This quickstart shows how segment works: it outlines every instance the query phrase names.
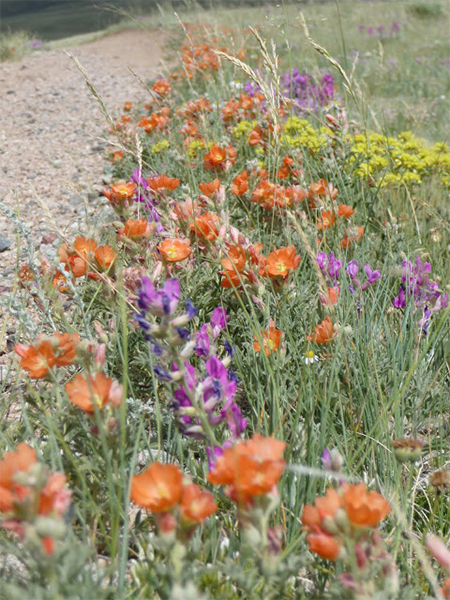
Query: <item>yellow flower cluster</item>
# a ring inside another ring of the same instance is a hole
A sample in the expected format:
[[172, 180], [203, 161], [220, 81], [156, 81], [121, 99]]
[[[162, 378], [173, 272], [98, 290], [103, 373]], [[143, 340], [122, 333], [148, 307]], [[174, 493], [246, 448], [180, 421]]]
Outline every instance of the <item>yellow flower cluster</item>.
[[255, 127], [257, 124], [256, 120], [251, 122], [246, 120], [242, 120], [233, 129], [233, 134], [237, 139], [246, 138], [249, 134]]
[[281, 141], [289, 147], [304, 147], [313, 152], [318, 152], [327, 144], [328, 140], [326, 133], [330, 131], [327, 128], [323, 128], [323, 131], [317, 131], [307, 119], [302, 119], [296, 116], [290, 116], [287, 120], [283, 128], [283, 134], [281, 137]]
[[170, 144], [168, 140], [163, 140], [159, 142], [152, 146], [151, 151], [151, 155], [156, 155], [162, 153], [170, 148]]
[[366, 133], [354, 135], [350, 163], [358, 166], [352, 171], [355, 176], [366, 178], [370, 176], [383, 187], [391, 185], [410, 184], [419, 184], [425, 178], [433, 174], [438, 176], [444, 185], [450, 186], [450, 154], [448, 146], [442, 142], [430, 146], [423, 140], [416, 137], [410, 132], [403, 132], [396, 137], [386, 136], [370, 131]]
[[187, 153], [190, 158], [196, 158], [199, 151], [202, 151], [205, 147], [205, 142], [202, 140], [193, 140], [189, 145], [187, 149]]

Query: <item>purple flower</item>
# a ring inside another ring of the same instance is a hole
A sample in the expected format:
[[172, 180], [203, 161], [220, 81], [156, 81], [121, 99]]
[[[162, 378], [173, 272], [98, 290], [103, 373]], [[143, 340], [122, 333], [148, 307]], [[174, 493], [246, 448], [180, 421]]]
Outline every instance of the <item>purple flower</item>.
[[194, 306], [194, 305], [190, 299], [186, 299], [185, 302], [186, 309], [188, 318], [190, 320], [197, 314], [198, 308]]
[[213, 334], [215, 340], [220, 333], [220, 331], [224, 329], [229, 318], [226, 313], [225, 309], [223, 307], [219, 307], [214, 310], [212, 315], [210, 323], [213, 329]]
[[398, 295], [393, 301], [393, 306], [397, 308], [405, 308], [406, 306], [406, 302], [404, 290], [400, 288]]
[[328, 257], [326, 253], [319, 253], [317, 256], [317, 262], [319, 266], [323, 271], [324, 269], [328, 259]]
[[210, 338], [208, 330], [209, 328], [208, 324], [204, 324], [201, 328], [199, 333], [197, 334], [195, 352], [197, 356], [202, 356], [206, 357], [209, 356], [210, 350]]
[[151, 280], [147, 277], [142, 277], [142, 286], [139, 291], [138, 305], [141, 310], [149, 312], [155, 316], [166, 316], [172, 314], [177, 307], [180, 297], [180, 287], [178, 279], [168, 279], [161, 290], [156, 290]]
[[317, 262], [319, 266], [324, 274], [328, 279], [330, 284], [334, 286], [335, 283], [339, 276], [339, 271], [343, 264], [341, 260], [337, 260], [333, 252], [328, 256], [324, 253], [319, 253], [317, 256]]
[[365, 27], [364, 25], [359, 25], [358, 27], [359, 31], [362, 31], [360, 32], [364, 31]]
[[346, 272], [350, 277], [353, 281], [354, 280], [357, 274], [359, 269], [359, 265], [357, 261], [356, 260], [352, 260], [348, 263], [347, 267]]
[[143, 188], [144, 190], [148, 188], [149, 186], [147, 180], [142, 176], [142, 172], [138, 169], [134, 169], [130, 181], [137, 184]]
[[236, 381], [229, 381], [227, 369], [217, 357], [214, 356], [207, 360], [205, 365], [208, 375], [203, 382], [203, 397], [205, 410], [209, 412], [214, 409], [217, 404], [222, 401], [226, 402], [233, 399], [237, 386]]
[[372, 270], [368, 263], [364, 266], [364, 270], [368, 278], [368, 282], [371, 286], [376, 280], [380, 279], [381, 275], [379, 271], [378, 270], [372, 271]]
[[232, 434], [232, 436], [237, 437], [246, 429], [247, 425], [247, 420], [241, 416], [242, 414], [240, 409], [233, 401], [229, 406], [221, 410], [221, 415], [226, 421], [229, 429]]
[[368, 35], [371, 36], [373, 33], [373, 27], [368, 27], [367, 30]]

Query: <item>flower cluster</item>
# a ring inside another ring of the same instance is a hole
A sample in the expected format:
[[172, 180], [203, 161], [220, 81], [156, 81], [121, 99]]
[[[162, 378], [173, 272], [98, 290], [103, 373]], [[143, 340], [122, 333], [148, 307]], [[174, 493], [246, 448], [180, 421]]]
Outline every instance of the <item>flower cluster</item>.
[[[210, 322], [202, 325], [197, 333], [191, 335], [185, 326], [195, 317], [196, 311], [190, 301], [186, 301], [186, 313], [174, 317], [180, 298], [180, 288], [179, 281], [175, 279], [167, 280], [161, 289], [156, 289], [149, 278], [143, 277], [138, 302], [140, 312], [136, 318], [146, 338], [151, 344], [152, 351], [165, 366], [157, 365], [154, 369], [159, 379], [174, 386], [172, 407], [178, 418], [179, 426], [185, 434], [202, 438], [206, 436], [212, 444], [217, 443], [213, 429], [225, 423], [232, 437], [237, 438], [246, 427], [246, 422], [235, 400], [237, 384], [234, 374], [228, 370], [229, 356], [221, 360], [217, 354], [218, 350], [217, 339], [221, 331], [225, 328], [228, 318], [224, 309], [220, 306], [213, 312]], [[197, 369], [188, 360], [195, 354], [197, 358]], [[160, 319], [159, 323], [148, 321], [149, 315]]]
[[47, 467], [37, 461], [36, 451], [24, 443], [20, 443], [15, 451], [7, 453], [0, 462], [0, 499], [1, 527], [15, 533], [35, 550], [41, 548], [45, 554], [50, 555], [54, 552], [55, 540], [62, 540], [66, 534], [66, 525], [64, 521], [64, 514], [71, 504], [71, 492], [65, 487], [66, 477], [61, 473], [51, 473]]
[[130, 498], [136, 504], [152, 512], [155, 518], [159, 533], [167, 538], [184, 540], [193, 533], [195, 527], [217, 511], [217, 505], [214, 501], [213, 496], [209, 491], [202, 490], [198, 485], [185, 481], [182, 473], [176, 465], [153, 462], [147, 469], [131, 478], [131, 487]]
[[295, 112], [300, 113], [309, 109], [316, 110], [320, 108], [327, 107], [334, 102], [335, 85], [333, 76], [329, 73], [325, 73], [318, 84], [314, 83], [313, 78], [309, 73], [300, 73], [296, 67], [291, 70], [281, 75], [281, 84], [284, 95], [291, 100]]
[[401, 282], [398, 294], [393, 301], [394, 308], [405, 308], [411, 302], [413, 308], [413, 312], [421, 316], [419, 324], [424, 335], [427, 334], [431, 318], [434, 313], [447, 307], [448, 303], [447, 294], [443, 294], [439, 289], [438, 283], [430, 281], [428, 275], [431, 271], [431, 265], [427, 262], [423, 263], [420, 257], [416, 257], [415, 265], [406, 260], [402, 262], [401, 277]]
[[22, 368], [26, 370], [32, 379], [40, 379], [49, 377], [55, 367], [67, 367], [77, 364], [81, 365], [91, 374], [77, 373], [70, 382], [66, 383], [65, 389], [71, 403], [89, 414], [93, 414], [96, 409], [101, 409], [106, 403], [113, 407], [121, 404], [123, 392], [122, 386], [116, 381], [99, 371], [105, 361], [106, 344], [98, 344], [84, 340], [80, 341], [78, 334], [62, 334], [57, 332], [50, 336], [40, 336], [33, 345], [16, 344], [15, 351], [21, 359], [20, 364]]
[[[390, 503], [375, 491], [368, 492], [363, 482], [357, 485], [344, 483], [337, 489], [329, 488], [324, 496], [316, 499], [314, 505], [305, 505], [301, 517], [304, 528], [308, 532], [307, 539], [310, 551], [324, 559], [341, 562], [349, 567], [349, 571], [342, 573], [339, 578], [344, 587], [364, 597], [374, 592], [373, 586], [375, 580], [378, 587], [383, 589], [397, 580], [397, 570], [391, 558], [384, 549], [381, 537], [375, 529], [390, 512]], [[373, 577], [374, 570], [378, 570], [378, 578]]]

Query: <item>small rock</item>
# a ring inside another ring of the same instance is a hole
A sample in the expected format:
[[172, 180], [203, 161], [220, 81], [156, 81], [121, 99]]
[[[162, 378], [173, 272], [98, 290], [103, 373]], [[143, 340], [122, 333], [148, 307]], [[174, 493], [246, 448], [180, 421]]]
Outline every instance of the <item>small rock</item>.
[[11, 247], [11, 241], [10, 241], [6, 238], [4, 236], [0, 235], [0, 252], [3, 252], [7, 250]]
[[9, 94], [16, 94], [15, 90], [11, 89], [9, 91], [8, 89], [6, 93]]
[[41, 244], [47, 245], [51, 244], [57, 239], [57, 235], [53, 232], [43, 236], [41, 240]]

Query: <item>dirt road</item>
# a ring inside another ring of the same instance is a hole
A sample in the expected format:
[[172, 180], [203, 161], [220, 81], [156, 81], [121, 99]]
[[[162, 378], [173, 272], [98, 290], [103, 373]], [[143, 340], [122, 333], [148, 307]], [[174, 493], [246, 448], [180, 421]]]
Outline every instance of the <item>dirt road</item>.
[[[76, 66], [63, 50], [34, 52], [21, 61], [0, 64], [0, 200], [16, 213], [30, 231], [36, 250], [49, 255], [58, 247], [58, 240], [53, 240], [52, 228], [37, 198], [43, 198], [60, 229], [69, 233], [78, 228], [87, 211], [91, 212], [102, 185], [105, 143], [101, 141], [108, 129], [106, 121]], [[66, 49], [79, 59], [102, 98], [110, 114], [117, 116], [125, 101], [146, 100], [146, 92], [127, 67], [131, 67], [145, 82], [161, 72], [162, 48], [165, 37], [163, 33], [156, 31], [130, 30], [113, 34], [88, 44]], [[12, 291], [17, 259], [16, 237], [14, 224], [0, 212], [0, 293]], [[26, 261], [26, 244], [21, 242], [20, 261]]]

